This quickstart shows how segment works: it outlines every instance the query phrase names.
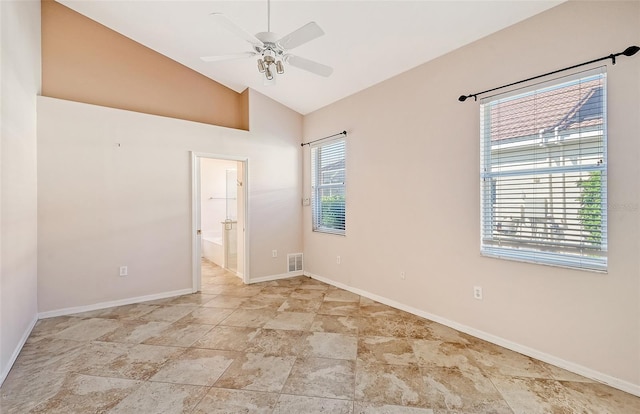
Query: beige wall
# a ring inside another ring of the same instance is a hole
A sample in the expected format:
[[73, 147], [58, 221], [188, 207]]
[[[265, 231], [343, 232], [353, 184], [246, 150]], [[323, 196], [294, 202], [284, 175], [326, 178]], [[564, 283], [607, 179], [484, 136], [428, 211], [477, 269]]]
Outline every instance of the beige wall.
[[[38, 100], [38, 262], [39, 266], [38, 287], [39, 312], [46, 312], [187, 289], [192, 286], [191, 249], [191, 151], [249, 158], [249, 180], [250, 280], [286, 273], [285, 259], [271, 259], [271, 250], [302, 251], [300, 204], [290, 202], [299, 198], [301, 190], [299, 138], [301, 134], [302, 116], [250, 90], [251, 128], [250, 132], [43, 97]], [[118, 267], [128, 265], [129, 277], [118, 277]], [[274, 223], [288, 223], [286, 228], [272, 227]]]
[[42, 94], [46, 96], [116, 108], [246, 130], [248, 126], [246, 94], [240, 94], [86, 17], [52, 0], [42, 0]]
[[40, 3], [36, 1], [1, 1], [0, 6], [0, 202], [0, 383], [2, 383], [37, 317], [37, 304], [36, 289], [37, 265], [36, 160], [36, 97], [40, 88]]
[[[608, 64], [609, 198], [609, 274], [587, 272], [480, 257], [479, 248], [479, 104], [472, 101], [458, 102], [457, 97], [617, 52], [640, 41], [640, 2], [569, 2], [304, 117], [304, 137], [322, 137], [346, 128], [347, 132], [347, 237], [312, 233], [310, 207], [304, 207], [305, 270], [320, 277], [394, 301], [471, 331], [500, 341], [640, 394], [640, 245], [638, 203], [639, 198], [640, 56], [619, 59], [616, 66]], [[308, 151], [305, 155], [305, 195], [310, 197]], [[472, 299], [473, 285], [484, 287], [484, 301]], [[401, 270], [407, 273], [405, 281], [399, 277]], [[336, 255], [341, 255], [342, 263], [336, 265]]]

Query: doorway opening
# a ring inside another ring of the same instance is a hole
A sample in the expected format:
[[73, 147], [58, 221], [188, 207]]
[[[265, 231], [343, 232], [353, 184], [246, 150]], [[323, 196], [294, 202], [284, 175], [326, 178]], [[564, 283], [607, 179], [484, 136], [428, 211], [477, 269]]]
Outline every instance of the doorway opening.
[[193, 292], [201, 291], [203, 269], [217, 268], [225, 273], [237, 276], [246, 284], [248, 277], [248, 255], [246, 239], [247, 235], [247, 158], [208, 154], [192, 153], [193, 183], [193, 222]]

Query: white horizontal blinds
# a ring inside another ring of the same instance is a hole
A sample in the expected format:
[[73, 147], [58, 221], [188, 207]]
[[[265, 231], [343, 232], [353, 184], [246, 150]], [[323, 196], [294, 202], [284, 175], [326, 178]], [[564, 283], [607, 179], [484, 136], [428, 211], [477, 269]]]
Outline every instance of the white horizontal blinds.
[[346, 145], [344, 138], [317, 144], [311, 147], [312, 187], [313, 230], [332, 233], [345, 234], [345, 155]]
[[606, 116], [606, 77], [603, 69], [576, 77], [560, 79], [531, 91], [492, 97], [481, 102], [481, 214], [482, 253], [486, 255], [549, 264], [605, 271], [607, 265]]

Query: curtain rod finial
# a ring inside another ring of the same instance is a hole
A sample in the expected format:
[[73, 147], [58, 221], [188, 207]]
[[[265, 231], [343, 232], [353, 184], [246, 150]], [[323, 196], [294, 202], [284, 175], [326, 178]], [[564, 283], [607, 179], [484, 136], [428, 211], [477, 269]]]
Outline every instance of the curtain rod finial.
[[461, 102], [462, 102], [466, 101], [467, 97], [468, 96], [462, 95], [457, 99]]
[[627, 48], [621, 53], [626, 56], [631, 56], [635, 55], [639, 50], [640, 52], [640, 47], [635, 45]]

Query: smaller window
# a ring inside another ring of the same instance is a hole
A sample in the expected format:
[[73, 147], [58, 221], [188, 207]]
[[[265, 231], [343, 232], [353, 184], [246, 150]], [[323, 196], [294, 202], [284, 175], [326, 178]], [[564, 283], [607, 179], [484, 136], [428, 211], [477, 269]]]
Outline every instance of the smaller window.
[[339, 234], [345, 234], [345, 154], [346, 144], [344, 138], [311, 146], [312, 216], [314, 231]]

